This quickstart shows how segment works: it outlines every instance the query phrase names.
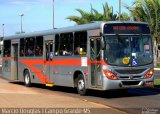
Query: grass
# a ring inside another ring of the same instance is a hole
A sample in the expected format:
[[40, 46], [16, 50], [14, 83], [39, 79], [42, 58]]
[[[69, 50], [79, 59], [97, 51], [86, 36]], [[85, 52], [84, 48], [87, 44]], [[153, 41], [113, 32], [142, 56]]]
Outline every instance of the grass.
[[160, 79], [155, 79], [154, 81], [154, 85], [160, 85]]
[[160, 65], [156, 65], [158, 66], [155, 66], [155, 68], [160, 68]]
[[154, 82], [154, 87], [160, 88], [160, 79], [155, 79]]

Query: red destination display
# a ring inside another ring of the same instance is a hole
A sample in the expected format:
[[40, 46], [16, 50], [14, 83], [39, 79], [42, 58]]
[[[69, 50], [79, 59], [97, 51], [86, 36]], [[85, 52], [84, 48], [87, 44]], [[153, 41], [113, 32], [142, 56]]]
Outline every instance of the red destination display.
[[140, 30], [140, 27], [138, 26], [113, 26], [113, 30]]
[[106, 34], [150, 34], [150, 32], [149, 28], [147, 24], [137, 24], [133, 23], [135, 24], [131, 23], [117, 23], [117, 24], [115, 23], [113, 24], [106, 24], [104, 25], [104, 29], [103, 33]]

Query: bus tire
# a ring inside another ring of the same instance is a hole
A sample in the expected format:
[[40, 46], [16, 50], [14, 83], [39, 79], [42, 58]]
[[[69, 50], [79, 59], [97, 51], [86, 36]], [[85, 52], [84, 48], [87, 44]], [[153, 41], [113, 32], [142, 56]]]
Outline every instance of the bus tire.
[[24, 74], [24, 82], [25, 86], [30, 87], [31, 85], [31, 83], [30, 74], [28, 70], [26, 70]]
[[80, 74], [78, 75], [77, 84], [77, 88], [78, 94], [82, 95], [82, 96], [86, 95], [87, 91], [85, 81], [82, 74]]

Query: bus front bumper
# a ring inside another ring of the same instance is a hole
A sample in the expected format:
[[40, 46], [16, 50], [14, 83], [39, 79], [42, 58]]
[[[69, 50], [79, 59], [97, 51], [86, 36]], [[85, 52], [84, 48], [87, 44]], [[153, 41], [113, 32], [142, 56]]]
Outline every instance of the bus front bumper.
[[133, 88], [138, 88], [153, 87], [154, 85], [154, 78], [153, 77], [151, 78], [146, 79], [132, 80], [110, 80], [106, 78], [104, 78], [103, 89], [104, 90], [120, 89]]

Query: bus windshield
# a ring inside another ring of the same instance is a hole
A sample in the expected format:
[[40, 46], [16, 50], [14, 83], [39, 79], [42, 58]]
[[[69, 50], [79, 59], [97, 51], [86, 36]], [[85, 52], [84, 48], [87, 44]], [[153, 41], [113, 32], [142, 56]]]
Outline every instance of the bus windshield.
[[122, 66], [139, 66], [146, 65], [152, 63], [153, 59], [152, 50], [152, 43], [151, 36], [149, 35], [108, 35], [104, 36], [104, 37], [106, 44], [106, 46], [104, 52], [104, 58], [107, 63], [111, 65]]

